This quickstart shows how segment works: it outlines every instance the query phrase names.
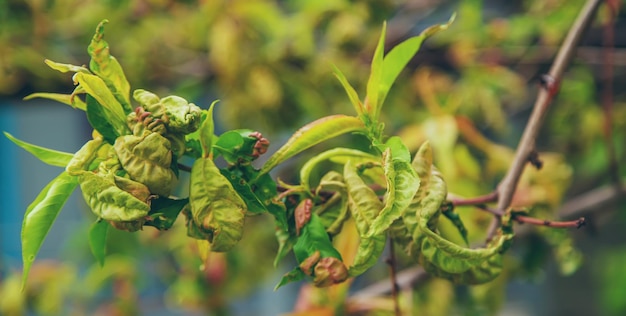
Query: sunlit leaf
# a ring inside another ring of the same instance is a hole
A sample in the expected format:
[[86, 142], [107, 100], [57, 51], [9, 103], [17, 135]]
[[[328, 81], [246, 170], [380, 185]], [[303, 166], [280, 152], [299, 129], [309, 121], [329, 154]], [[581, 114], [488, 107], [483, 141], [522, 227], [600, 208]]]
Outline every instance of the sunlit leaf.
[[38, 252], [45, 238], [61, 209], [78, 184], [77, 177], [72, 176], [65, 172], [63, 172], [54, 179], [43, 189], [29, 206], [26, 211], [24, 217], [21, 234], [23, 266], [22, 286], [24, 287], [28, 274]]
[[[449, 21], [445, 24], [432, 26], [420, 33], [420, 35], [408, 39], [397, 45], [384, 57], [384, 61], [382, 61], [382, 72], [378, 88], [377, 101], [376, 99], [377, 104], [382, 105], [391, 87], [400, 73], [414, 56], [420, 48], [423, 41], [430, 36], [440, 31], [448, 28], [455, 19], [456, 14], [453, 14]], [[377, 108], [376, 118], [378, 116], [381, 108], [379, 105]], [[369, 83], [368, 85], [368, 97], [369, 95]]]
[[25, 142], [18, 139], [14, 137], [10, 134], [6, 132], [3, 133], [7, 138], [20, 147], [27, 151], [40, 160], [45, 163], [53, 166], [64, 167], [69, 163], [73, 156], [73, 154], [54, 150], [42, 147]]
[[386, 32], [386, 23], [384, 23], [374, 54], [371, 64], [371, 70], [367, 85], [367, 92], [365, 104], [366, 111], [376, 122], [381, 105], [380, 100], [381, 84], [383, 83], [384, 67], [383, 59], [384, 53], [384, 47]]
[[88, 52], [91, 57], [89, 68], [104, 81], [122, 107], [125, 113], [130, 113], [132, 109], [129, 96], [130, 90], [130, 85], [126, 78], [121, 66], [117, 60], [110, 54], [109, 46], [107, 42], [103, 39], [104, 35], [104, 25], [109, 21], [105, 19], [99, 24], [88, 48]]
[[102, 79], [95, 75], [80, 73], [76, 73], [72, 79], [79, 84], [85, 91], [87, 93], [96, 99], [100, 105], [106, 109], [110, 114], [108, 115], [110, 123], [119, 131], [124, 130], [128, 132], [120, 133], [121, 135], [130, 133], [126, 124], [126, 114], [122, 106], [111, 92]]
[[333, 64], [333, 72], [344, 88], [357, 114], [360, 116], [364, 114], [363, 106], [356, 91], [350, 84], [344, 74]]
[[260, 173], [263, 174], [268, 172], [280, 163], [293, 156], [317, 144], [340, 135], [350, 132], [362, 131], [364, 128], [363, 122], [356, 117], [343, 115], [333, 115], [319, 119], [304, 126], [294, 133], [290, 139], [276, 153], [272, 155], [261, 169]]
[[43, 61], [51, 68], [58, 71], [63, 72], [61, 73], [71, 72], [91, 74], [91, 72], [86, 68], [82, 66], [79, 66], [68, 64], [59, 63], [46, 59]]
[[86, 104], [81, 99], [70, 94], [48, 93], [33, 93], [23, 98], [25, 100], [30, 100], [36, 98], [43, 98], [53, 100], [71, 106], [71, 107], [85, 111], [86, 109]]

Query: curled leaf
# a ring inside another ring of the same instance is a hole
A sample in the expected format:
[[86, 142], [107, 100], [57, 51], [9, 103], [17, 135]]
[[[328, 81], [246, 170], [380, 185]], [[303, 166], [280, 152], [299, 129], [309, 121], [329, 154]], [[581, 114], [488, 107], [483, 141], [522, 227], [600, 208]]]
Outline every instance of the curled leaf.
[[141, 137], [130, 135], [121, 136], [116, 139], [114, 146], [115, 151], [123, 168], [129, 174], [131, 179], [144, 184], [149, 188], [152, 193], [164, 196], [168, 196], [172, 191], [176, 183], [177, 178], [173, 170], [170, 168], [172, 164], [172, 154], [170, 142], [158, 133], [149, 133], [148, 135]]
[[[79, 177], [80, 186], [84, 198], [94, 214], [103, 219], [118, 222], [139, 220], [145, 217], [150, 210], [149, 199], [150, 201], [150, 193], [147, 188], [140, 183], [135, 182], [131, 185], [134, 187], [132, 192], [125, 191], [119, 186], [126, 187], [132, 186], [127, 182], [132, 181], [112, 174], [104, 176], [101, 176], [85, 170]], [[143, 191], [139, 188], [143, 186]]]
[[300, 231], [304, 225], [306, 225], [310, 219], [311, 215], [311, 210], [313, 206], [313, 203], [311, 199], [305, 199], [300, 202], [296, 208], [294, 213], [296, 229], [296, 234], [300, 236]]
[[117, 59], [111, 55], [108, 43], [103, 39], [104, 35], [104, 25], [110, 21], [103, 19], [99, 24], [88, 48], [88, 52], [91, 57], [89, 68], [104, 81], [115, 97], [118, 102], [122, 105], [125, 113], [130, 113], [132, 110], [129, 97], [130, 85]]
[[378, 216], [374, 220], [367, 234], [368, 237], [383, 234], [391, 225], [395, 220], [401, 217], [409, 206], [420, 185], [420, 180], [412, 166], [404, 159], [394, 159], [391, 149], [387, 149], [383, 154], [383, 167], [387, 183], [387, 192], [385, 198], [385, 205]]
[[47, 93], [33, 93], [23, 98], [25, 100], [30, 100], [36, 98], [43, 98], [53, 100], [71, 106], [71, 107], [85, 111], [86, 109], [86, 104], [79, 98], [72, 94]]

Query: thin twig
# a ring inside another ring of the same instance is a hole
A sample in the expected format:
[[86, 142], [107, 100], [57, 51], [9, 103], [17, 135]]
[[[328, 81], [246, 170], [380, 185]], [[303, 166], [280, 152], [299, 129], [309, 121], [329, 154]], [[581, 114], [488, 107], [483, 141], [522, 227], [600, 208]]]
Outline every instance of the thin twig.
[[498, 198], [498, 192], [496, 191], [491, 192], [491, 193], [481, 196], [469, 198], [452, 197], [448, 197], [448, 199], [455, 207], [460, 206], [465, 206], [482, 205], [493, 202], [496, 202]]
[[[514, 160], [506, 175], [498, 186], [498, 210], [502, 211], [506, 211], [510, 205], [521, 175], [531, 155], [535, 149], [535, 141], [550, 104], [557, 91], [566, 67], [569, 63], [571, 59], [576, 46], [580, 40], [584, 31], [585, 31], [598, 7], [600, 0], [588, 0], [580, 12], [576, 20], [567, 35], [546, 78], [552, 81], [544, 89], [540, 89], [531, 115], [518, 146]], [[489, 236], [492, 236], [495, 230], [492, 230]]]
[[539, 226], [545, 226], [553, 228], [579, 228], [585, 225], [586, 221], [584, 217], [580, 217], [579, 219], [571, 221], [559, 221], [543, 220], [530, 217], [518, 215], [514, 217], [514, 220], [521, 224], [525, 224], [523, 223]]
[[391, 294], [394, 306], [395, 315], [398, 316], [402, 315], [399, 303], [398, 292], [398, 288], [396, 272], [396, 261], [394, 245], [393, 239], [389, 235], [388, 239], [389, 249], [389, 258], [385, 261], [389, 266], [391, 285]]

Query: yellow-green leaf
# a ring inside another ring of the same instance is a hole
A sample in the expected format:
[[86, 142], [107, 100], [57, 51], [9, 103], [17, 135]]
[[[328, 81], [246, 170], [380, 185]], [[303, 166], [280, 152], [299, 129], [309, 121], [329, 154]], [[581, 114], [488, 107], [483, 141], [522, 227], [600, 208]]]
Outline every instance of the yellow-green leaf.
[[51, 68], [55, 70], [59, 71], [63, 73], [70, 72], [82, 73], [91, 74], [91, 72], [86, 68], [82, 66], [79, 66], [68, 64], [59, 63], [46, 59], [43, 61]]
[[126, 124], [126, 114], [122, 106], [111, 92], [104, 81], [99, 76], [83, 73], [76, 73], [73, 78], [88, 94], [95, 98], [100, 105], [109, 112], [109, 117], [110, 123], [118, 129], [128, 130], [124, 133], [119, 133], [122, 135], [131, 133]]
[[350, 84], [345, 76], [340, 70], [340, 69], [333, 65], [333, 72], [344, 88], [356, 112], [360, 116], [364, 114], [363, 106], [355, 89]]
[[339, 114], [329, 116], [319, 119], [304, 126], [294, 133], [290, 139], [274, 154], [267, 161], [260, 171], [260, 175], [267, 173], [277, 165], [289, 158], [311, 147], [324, 141], [349, 132], [363, 131], [364, 127], [363, 123], [359, 118]]
[[48, 93], [34, 93], [22, 98], [25, 100], [30, 100], [36, 98], [41, 98], [50, 99], [62, 103], [66, 104], [74, 108], [79, 109], [85, 111], [87, 105], [81, 99], [70, 94]]

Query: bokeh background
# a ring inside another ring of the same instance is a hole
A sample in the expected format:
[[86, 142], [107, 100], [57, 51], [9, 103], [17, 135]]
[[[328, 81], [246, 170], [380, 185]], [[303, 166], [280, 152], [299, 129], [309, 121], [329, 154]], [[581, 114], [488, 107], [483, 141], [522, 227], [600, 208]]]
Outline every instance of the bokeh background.
[[[546, 73], [563, 38], [583, 4], [583, 0], [453, 1], [243, 0], [190, 1], [148, 0], [0, 0], [0, 129], [30, 143], [73, 153], [90, 137], [91, 130], [83, 112], [42, 98], [23, 102], [22, 98], [34, 92], [70, 93], [73, 89], [71, 74], [61, 74], [45, 66], [43, 59], [80, 65], [89, 63], [86, 47], [98, 22], [109, 18], [105, 33], [113, 54], [121, 63], [133, 88], [145, 88], [161, 95], [178, 94], [206, 109], [215, 98], [221, 100], [215, 114], [219, 131], [243, 127], [258, 130], [278, 148], [298, 127], [317, 118], [334, 113], [353, 113], [348, 98], [331, 72], [334, 63], [359, 91], [364, 91], [370, 61], [383, 21], [388, 21], [387, 48], [457, 13], [457, 19], [451, 28], [429, 39], [392, 88], [383, 112], [387, 135], [398, 134], [414, 149], [427, 138], [435, 145], [436, 163], [443, 172], [451, 191], [465, 197], [489, 193], [505, 173], [534, 101], [540, 75]], [[277, 247], [270, 218], [256, 217], [247, 220], [245, 236], [233, 253], [211, 256], [202, 271], [194, 242], [186, 237], [182, 225], [161, 234], [148, 227], [141, 233], [114, 232], [109, 235], [107, 264], [100, 269], [90, 254], [85, 233], [95, 219], [76, 193], [58, 217], [34, 264], [25, 296], [19, 293], [21, 266], [20, 229], [24, 211], [37, 194], [60, 170], [43, 164], [3, 137], [0, 145], [0, 315], [274, 315], [293, 311], [295, 302], [318, 295], [296, 283], [272, 292], [281, 275], [294, 265], [288, 260], [275, 269], [271, 264]], [[404, 293], [412, 299], [411, 309], [419, 315], [626, 315], [626, 203], [623, 199], [588, 210], [589, 226], [574, 231], [527, 229], [512, 249], [504, 275], [488, 285], [477, 287], [454, 286], [446, 281], [426, 278]], [[520, 206], [535, 205], [528, 212], [540, 218], [555, 218], [563, 201], [611, 182], [601, 102], [605, 94], [603, 28], [610, 14], [603, 5], [575, 55], [537, 142], [546, 166], [540, 172], [526, 172], [514, 203]], [[622, 177], [626, 176], [626, 21], [623, 9], [616, 18], [613, 57], [613, 138]], [[474, 208], [459, 209], [474, 241], [483, 239], [489, 217]], [[386, 267], [381, 263], [351, 286], [351, 293], [386, 277]], [[297, 182], [294, 172], [314, 149], [292, 160], [274, 174], [287, 182]], [[359, 137], [344, 137], [316, 149], [339, 146], [363, 146]], [[385, 315], [384, 301], [378, 314]]]

